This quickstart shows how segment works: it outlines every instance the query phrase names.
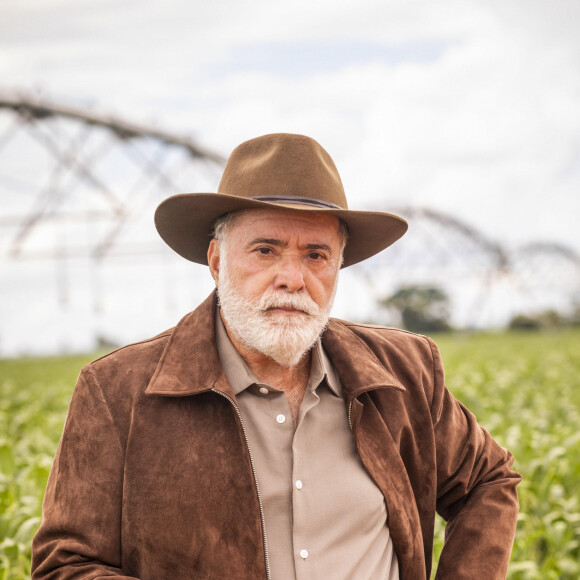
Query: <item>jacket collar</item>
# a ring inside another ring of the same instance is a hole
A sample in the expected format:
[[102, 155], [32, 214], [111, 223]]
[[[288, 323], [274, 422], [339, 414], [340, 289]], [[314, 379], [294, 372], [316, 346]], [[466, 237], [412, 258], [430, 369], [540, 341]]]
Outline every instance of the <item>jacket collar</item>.
[[327, 328], [322, 337], [322, 343], [338, 374], [347, 400], [355, 398], [365, 391], [383, 388], [393, 388], [404, 391], [406, 390], [399, 380], [389, 372], [366, 343], [343, 322], [335, 319], [330, 319]]
[[172, 331], [153, 375], [145, 392], [150, 395], [182, 396], [195, 394], [211, 390], [223, 373], [216, 346], [214, 323], [217, 301], [213, 292], [198, 308], [184, 317]]
[[[217, 302], [215, 291], [195, 310], [185, 316], [173, 330], [146, 390], [147, 395], [181, 396], [197, 394], [215, 388], [233, 397], [233, 392], [226, 379], [221, 366], [216, 345], [215, 324]], [[351, 399], [368, 390], [389, 387], [405, 390], [402, 384], [385, 368], [363, 340], [359, 337], [342, 322], [331, 319], [322, 338], [323, 345], [338, 374], [346, 399]]]

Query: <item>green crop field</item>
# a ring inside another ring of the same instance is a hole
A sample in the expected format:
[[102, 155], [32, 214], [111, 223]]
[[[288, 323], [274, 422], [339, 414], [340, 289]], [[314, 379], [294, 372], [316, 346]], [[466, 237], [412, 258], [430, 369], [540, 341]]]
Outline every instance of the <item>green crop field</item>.
[[[516, 458], [516, 467], [525, 477], [519, 488], [521, 509], [516, 540], [508, 577], [512, 579], [579, 579], [580, 572], [580, 330], [570, 330], [555, 333], [454, 335], [436, 337], [446, 364], [447, 384], [457, 398], [466, 404], [501, 444], [511, 449]], [[41, 500], [51, 463], [59, 438], [75, 379], [82, 364], [93, 356], [67, 358], [0, 361], [0, 579], [20, 579], [29, 577], [31, 539], [39, 523]], [[441, 551], [441, 538], [436, 543], [436, 555]], [[443, 529], [442, 523], [438, 522], [439, 537]]]

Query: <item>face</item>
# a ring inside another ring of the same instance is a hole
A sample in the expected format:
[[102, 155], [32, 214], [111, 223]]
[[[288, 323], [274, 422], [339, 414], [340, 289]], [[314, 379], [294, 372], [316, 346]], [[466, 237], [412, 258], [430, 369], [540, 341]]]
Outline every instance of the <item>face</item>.
[[314, 343], [325, 326], [331, 306], [341, 261], [341, 244], [337, 218], [328, 215], [279, 209], [281, 210], [249, 210], [240, 214], [229, 228], [225, 241], [212, 240], [208, 253], [208, 261], [212, 275], [216, 281], [224, 320], [231, 335], [246, 346], [263, 353], [285, 366], [293, 366]]

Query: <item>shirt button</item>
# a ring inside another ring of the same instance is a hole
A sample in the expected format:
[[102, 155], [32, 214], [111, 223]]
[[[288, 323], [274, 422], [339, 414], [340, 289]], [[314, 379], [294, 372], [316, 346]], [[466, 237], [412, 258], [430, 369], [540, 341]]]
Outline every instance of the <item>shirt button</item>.
[[298, 490], [301, 490], [303, 487], [303, 483], [300, 479], [296, 480], [295, 485]]
[[260, 387], [259, 390], [260, 393], [264, 395], [268, 394], [269, 392], [268, 388], [264, 387]]
[[307, 559], [309, 555], [308, 551], [306, 549], [302, 549], [301, 551], [300, 549], [300, 557], [303, 559]]
[[280, 414], [276, 416], [276, 421], [280, 424], [284, 423], [286, 419], [285, 415], [281, 414]]

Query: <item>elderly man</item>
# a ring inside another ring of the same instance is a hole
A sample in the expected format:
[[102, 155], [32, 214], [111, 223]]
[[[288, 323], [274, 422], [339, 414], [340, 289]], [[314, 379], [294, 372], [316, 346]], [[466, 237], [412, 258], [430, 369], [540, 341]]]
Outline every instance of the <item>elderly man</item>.
[[364, 260], [396, 241], [407, 230], [405, 220], [387, 213], [348, 211], [341, 181], [331, 158], [317, 142], [300, 135], [276, 134], [256, 138], [240, 145], [229, 158], [217, 194], [186, 194], [168, 198], [156, 211], [156, 226], [167, 243], [185, 258], [208, 265], [218, 290], [174, 328], [148, 340], [115, 351], [85, 367], [79, 378], [46, 492], [42, 523], [33, 545], [33, 578], [248, 579], [426, 579], [430, 577], [435, 510], [447, 520], [446, 540], [437, 571], [437, 578], [483, 580], [505, 577], [515, 530], [519, 475], [511, 470], [512, 459], [446, 389], [440, 356], [431, 339], [399, 330], [328, 319], [340, 268]]

